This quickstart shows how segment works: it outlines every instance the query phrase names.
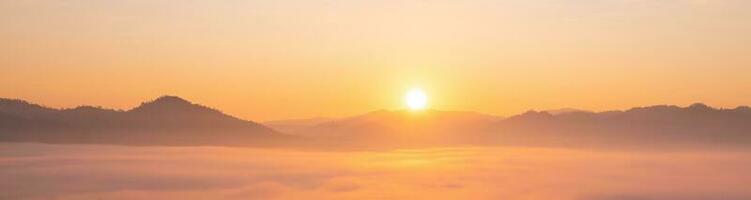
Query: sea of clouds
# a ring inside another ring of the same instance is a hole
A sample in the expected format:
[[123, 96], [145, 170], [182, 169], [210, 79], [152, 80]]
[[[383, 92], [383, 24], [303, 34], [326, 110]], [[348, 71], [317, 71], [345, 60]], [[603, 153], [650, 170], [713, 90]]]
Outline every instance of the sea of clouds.
[[719, 151], [629, 151], [604, 151], [509, 147], [505, 148], [445, 148], [381, 151], [349, 151], [345, 152], [211, 147], [136, 147], [122, 146], [23, 144], [0, 143], [0, 199], [498, 199], [521, 200], [544, 199], [599, 200], [730, 200], [751, 199], [751, 191], [748, 186], [751, 176], [751, 153]]

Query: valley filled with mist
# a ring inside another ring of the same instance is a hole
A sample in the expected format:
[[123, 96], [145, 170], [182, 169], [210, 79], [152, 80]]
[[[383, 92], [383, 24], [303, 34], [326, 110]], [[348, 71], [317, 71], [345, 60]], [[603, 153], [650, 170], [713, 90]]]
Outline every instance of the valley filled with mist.
[[739, 200], [751, 198], [751, 193], [746, 186], [751, 177], [751, 153], [747, 151], [623, 151], [579, 150], [557, 148], [493, 147], [430, 148], [378, 151], [321, 151], [223, 147], [144, 147], [97, 145], [60, 145], [17, 143], [0, 143], [0, 180], [0, 199], [502, 199], [525, 200], [554, 199], [569, 200]]

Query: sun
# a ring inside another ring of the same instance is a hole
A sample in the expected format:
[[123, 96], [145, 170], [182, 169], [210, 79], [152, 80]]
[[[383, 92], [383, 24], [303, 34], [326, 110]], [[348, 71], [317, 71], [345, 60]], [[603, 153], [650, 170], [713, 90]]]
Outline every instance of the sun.
[[426, 94], [423, 90], [419, 89], [411, 89], [406, 93], [405, 98], [405, 102], [407, 106], [410, 110], [422, 110], [426, 108], [427, 106], [427, 102], [428, 98]]

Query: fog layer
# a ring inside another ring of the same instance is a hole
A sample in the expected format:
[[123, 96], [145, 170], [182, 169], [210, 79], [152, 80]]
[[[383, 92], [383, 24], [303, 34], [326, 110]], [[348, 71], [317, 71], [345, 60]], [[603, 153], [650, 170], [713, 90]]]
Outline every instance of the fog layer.
[[746, 187], [751, 178], [751, 154], [744, 152], [711, 152], [687, 151], [653, 152], [595, 151], [542, 148], [452, 148], [381, 151], [337, 152], [211, 147], [135, 147], [88, 145], [61, 145], [0, 143], [0, 189], [0, 199], [513, 199], [523, 200], [542, 199], [602, 200], [716, 200], [750, 199], [751, 193]]

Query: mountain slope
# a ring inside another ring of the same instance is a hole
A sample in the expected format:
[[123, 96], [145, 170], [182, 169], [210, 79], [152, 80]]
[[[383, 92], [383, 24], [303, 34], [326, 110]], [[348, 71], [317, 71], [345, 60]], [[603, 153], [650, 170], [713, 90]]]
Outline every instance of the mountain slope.
[[553, 115], [543, 112], [530, 112], [512, 117], [498, 123], [496, 127], [498, 140], [503, 139], [503, 143], [556, 145], [573, 146], [603, 146], [657, 147], [678, 146], [703, 146], [707, 145], [722, 146], [746, 146], [751, 144], [751, 110], [747, 107], [740, 107], [733, 109], [716, 109], [698, 103], [687, 107], [668, 106], [664, 105], [634, 108], [624, 111], [611, 111], [598, 113], [586, 112], [576, 112]]
[[220, 111], [196, 104], [174, 96], [163, 96], [153, 101], [144, 103], [137, 107], [127, 111], [113, 110], [87, 106], [83, 106], [71, 109], [52, 109], [19, 100], [0, 99], [0, 141], [50, 142], [57, 143], [89, 143], [145, 145], [272, 145], [290, 137], [257, 123], [243, 120], [224, 114]]
[[296, 130], [293, 134], [324, 141], [329, 145], [380, 147], [387, 146], [403, 146], [489, 145], [550, 146], [557, 146], [591, 148], [671, 148], [694, 147], [746, 147], [751, 145], [751, 109], [747, 107], [740, 107], [733, 109], [715, 109], [702, 104], [695, 104], [688, 107], [667, 106], [663, 105], [633, 108], [628, 110], [600, 112], [574, 111], [553, 114], [544, 111], [540, 112], [532, 111], [503, 119], [498, 117], [469, 112], [454, 112], [430, 110], [421, 112], [380, 110], [362, 115], [319, 123]]
[[427, 110], [418, 112], [403, 110], [396, 111], [380, 110], [362, 115], [323, 122], [291, 133], [297, 135], [323, 140], [344, 145], [357, 145], [355, 144], [396, 146], [405, 145], [409, 146], [418, 145], [449, 144], [457, 144], [466, 143], [482, 133], [487, 133], [491, 125], [502, 118], [499, 117], [470, 112]]
[[[417, 112], [380, 110], [362, 115], [338, 119], [315, 119], [268, 122], [273, 126], [286, 127], [289, 135], [281, 134], [261, 124], [232, 117], [214, 109], [192, 103], [178, 97], [164, 96], [127, 111], [85, 106], [69, 109], [53, 109], [19, 100], [0, 99], [0, 141], [67, 143], [87, 143], [141, 145], [186, 145], [275, 146], [296, 141], [296, 147], [333, 148], [371, 148], [472, 145], [560, 146], [594, 148], [667, 148], [705, 146], [728, 147], [751, 147], [751, 108], [717, 109], [701, 104], [682, 107], [664, 105], [632, 108], [628, 110], [600, 112], [573, 111], [554, 114], [532, 111], [507, 118], [503, 118], [471, 112], [460, 112], [429, 110]], [[309, 140], [298, 140], [299, 136]]]

